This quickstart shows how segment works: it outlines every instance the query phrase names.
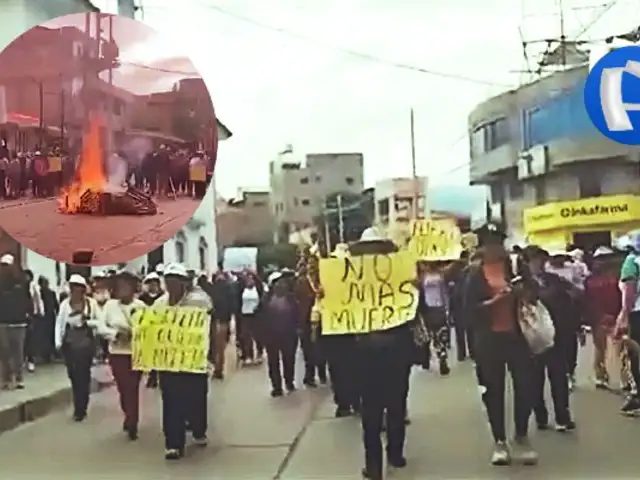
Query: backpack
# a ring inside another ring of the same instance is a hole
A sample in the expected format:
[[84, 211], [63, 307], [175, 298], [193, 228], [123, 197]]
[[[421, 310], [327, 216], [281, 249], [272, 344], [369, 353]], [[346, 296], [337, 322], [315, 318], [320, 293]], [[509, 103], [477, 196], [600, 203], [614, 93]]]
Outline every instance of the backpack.
[[63, 339], [63, 349], [69, 352], [84, 352], [92, 354], [95, 350], [95, 337], [92, 328], [86, 323], [91, 317], [91, 305], [89, 301], [85, 299], [85, 307], [82, 313], [83, 321], [80, 326], [74, 326], [67, 324], [66, 327]]

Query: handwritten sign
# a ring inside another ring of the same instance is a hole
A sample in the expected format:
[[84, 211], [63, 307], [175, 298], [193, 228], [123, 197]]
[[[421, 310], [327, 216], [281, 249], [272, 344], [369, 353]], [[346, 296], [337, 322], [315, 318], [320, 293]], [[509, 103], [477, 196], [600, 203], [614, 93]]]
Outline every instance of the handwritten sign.
[[191, 165], [189, 168], [190, 176], [190, 180], [196, 182], [205, 182], [206, 178], [207, 170], [206, 165]]
[[438, 261], [441, 260], [454, 260], [459, 258], [462, 251], [461, 236], [461, 232], [454, 219], [425, 219], [412, 222], [411, 233], [408, 245], [408, 250], [412, 252], [418, 259]]
[[399, 326], [414, 318], [418, 299], [417, 293], [413, 284], [415, 273], [415, 257], [406, 251], [391, 254], [356, 256], [342, 259], [332, 258], [320, 260], [320, 280], [325, 294], [319, 304], [323, 335], [358, 334], [386, 330]]
[[177, 372], [206, 373], [208, 368], [209, 330], [210, 317], [206, 309], [191, 307], [165, 307], [151, 307], [137, 311], [132, 318], [133, 325], [132, 360], [134, 370], [147, 371], [151, 370]]

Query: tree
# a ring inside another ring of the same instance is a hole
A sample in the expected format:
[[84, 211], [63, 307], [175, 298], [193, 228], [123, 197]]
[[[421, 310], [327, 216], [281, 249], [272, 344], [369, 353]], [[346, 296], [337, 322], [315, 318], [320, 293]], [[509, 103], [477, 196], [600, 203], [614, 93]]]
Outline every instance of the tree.
[[[330, 195], [325, 198], [325, 210], [314, 219], [314, 224], [321, 236], [325, 236], [328, 223], [329, 237], [331, 248], [342, 241], [347, 243], [359, 240], [361, 235], [364, 230], [372, 225], [373, 221], [373, 198], [368, 195], [356, 194], [349, 192], [343, 192]], [[342, 221], [344, 233], [344, 238], [340, 239], [340, 217], [342, 217]], [[326, 239], [322, 243], [326, 244]], [[337, 200], [340, 196], [340, 202]]]

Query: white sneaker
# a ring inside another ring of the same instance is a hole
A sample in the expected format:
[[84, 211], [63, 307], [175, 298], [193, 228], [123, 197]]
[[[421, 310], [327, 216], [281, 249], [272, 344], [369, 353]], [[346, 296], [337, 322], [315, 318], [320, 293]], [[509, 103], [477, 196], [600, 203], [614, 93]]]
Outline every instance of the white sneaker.
[[494, 447], [494, 449], [491, 458], [491, 464], [495, 466], [505, 466], [511, 464], [511, 458], [509, 450], [505, 442], [497, 442]]
[[27, 371], [31, 373], [35, 372], [35, 364], [32, 362], [28, 362], [27, 365]]
[[516, 437], [513, 444], [517, 460], [521, 462], [525, 465], [533, 465], [537, 464], [538, 460], [538, 455], [536, 451], [531, 447], [528, 437]]

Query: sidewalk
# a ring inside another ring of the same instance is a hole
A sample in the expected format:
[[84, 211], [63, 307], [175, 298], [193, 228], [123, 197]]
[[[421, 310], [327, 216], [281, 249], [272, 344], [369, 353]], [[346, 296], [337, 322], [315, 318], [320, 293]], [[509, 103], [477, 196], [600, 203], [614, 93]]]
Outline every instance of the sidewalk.
[[[71, 389], [64, 365], [60, 364], [39, 366], [34, 373], [25, 373], [25, 389], [12, 391], [0, 391], [0, 434], [14, 429], [24, 423], [32, 422], [51, 413], [67, 407], [71, 404]], [[108, 365], [96, 365], [92, 371], [92, 391], [95, 393], [111, 387], [113, 383], [110, 370]], [[226, 350], [226, 374], [227, 378], [233, 374], [237, 368], [235, 341], [233, 338]]]

